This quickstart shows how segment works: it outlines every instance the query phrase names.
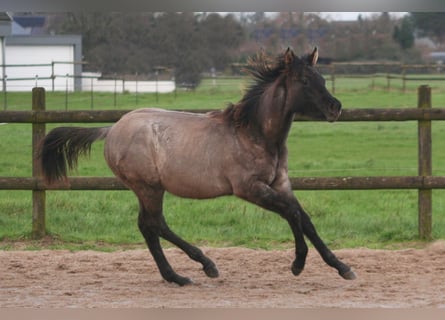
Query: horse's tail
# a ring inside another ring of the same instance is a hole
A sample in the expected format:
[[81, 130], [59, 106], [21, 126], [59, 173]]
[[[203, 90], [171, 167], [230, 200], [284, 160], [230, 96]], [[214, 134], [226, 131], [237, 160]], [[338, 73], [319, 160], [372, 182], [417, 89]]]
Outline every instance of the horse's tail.
[[51, 183], [62, 178], [67, 179], [67, 168], [72, 169], [76, 168], [79, 155], [89, 155], [91, 149], [91, 145], [97, 140], [104, 139], [108, 133], [111, 127], [93, 128], [69, 127], [58, 127], [49, 132], [40, 144], [38, 155], [44, 177], [47, 183]]

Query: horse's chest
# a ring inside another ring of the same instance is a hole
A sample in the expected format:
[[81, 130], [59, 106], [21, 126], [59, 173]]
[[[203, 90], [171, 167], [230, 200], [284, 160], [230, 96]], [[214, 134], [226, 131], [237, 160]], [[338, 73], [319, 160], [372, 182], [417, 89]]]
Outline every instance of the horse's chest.
[[264, 181], [265, 183], [269, 185], [273, 183], [282, 170], [280, 166], [280, 161], [278, 157], [266, 157], [263, 159], [257, 159], [253, 162], [254, 164], [254, 169], [259, 179]]

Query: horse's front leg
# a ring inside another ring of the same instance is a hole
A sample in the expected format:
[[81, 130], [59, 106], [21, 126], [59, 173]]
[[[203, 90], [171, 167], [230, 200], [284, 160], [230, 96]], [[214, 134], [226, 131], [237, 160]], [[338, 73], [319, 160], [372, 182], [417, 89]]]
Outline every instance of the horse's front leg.
[[295, 249], [296, 257], [292, 265], [292, 271], [294, 275], [299, 275], [304, 268], [308, 250], [304, 237], [301, 217], [300, 206], [291, 192], [276, 190], [268, 185], [260, 181], [249, 184], [249, 188], [234, 189], [234, 194], [239, 197], [263, 208], [277, 213], [282, 217], [287, 220], [294, 236], [295, 242]]
[[355, 273], [352, 271], [350, 267], [338, 259], [325, 244], [319, 236], [315, 228], [310, 219], [309, 215], [301, 208], [300, 210], [301, 214], [302, 226], [304, 234], [306, 235], [315, 247], [320, 254], [324, 261], [330, 266], [338, 270], [338, 272], [344, 279], [351, 280], [355, 279], [356, 277]]
[[292, 271], [294, 275], [300, 274], [304, 268], [306, 258], [308, 249], [304, 239], [305, 234], [313, 244], [324, 260], [328, 265], [336, 269], [341, 276], [345, 279], [351, 280], [356, 278], [356, 276], [349, 266], [340, 261], [324, 243], [318, 234], [308, 215], [301, 206], [291, 190], [289, 180], [283, 179], [271, 187], [263, 183], [256, 183], [247, 191], [235, 193], [240, 197], [256, 204], [264, 208], [278, 213], [288, 221], [295, 239], [296, 253], [296, 258], [292, 265]]

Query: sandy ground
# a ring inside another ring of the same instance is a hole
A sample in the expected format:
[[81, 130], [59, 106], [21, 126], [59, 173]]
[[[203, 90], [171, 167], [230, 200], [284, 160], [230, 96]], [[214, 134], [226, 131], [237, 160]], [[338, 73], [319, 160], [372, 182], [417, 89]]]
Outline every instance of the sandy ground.
[[0, 251], [0, 307], [143, 307], [318, 307], [445, 307], [445, 241], [437, 241], [423, 249], [387, 250], [353, 249], [335, 251], [338, 257], [351, 266], [359, 278], [353, 281], [342, 280], [335, 270], [325, 265], [316, 251], [310, 250], [305, 270], [300, 276], [296, 277], [289, 270], [294, 255], [292, 250], [268, 251], [239, 248], [203, 248], [204, 252], [216, 262], [221, 276], [216, 279], [207, 278], [198, 264], [192, 261], [177, 249], [166, 249], [166, 255], [177, 272], [194, 280], [192, 285], [180, 287], [162, 280], [148, 250], [131, 250], [108, 253], [89, 251], [72, 252], [60, 250], [22, 251]]

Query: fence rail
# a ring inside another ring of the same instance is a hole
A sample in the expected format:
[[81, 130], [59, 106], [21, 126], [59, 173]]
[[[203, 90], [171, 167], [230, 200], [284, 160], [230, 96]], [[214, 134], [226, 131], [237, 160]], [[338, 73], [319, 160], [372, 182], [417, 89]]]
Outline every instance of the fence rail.
[[[353, 177], [290, 177], [293, 190], [360, 190], [383, 189], [418, 189], [418, 209], [419, 237], [423, 239], [431, 239], [432, 225], [432, 189], [445, 189], [445, 176], [432, 176], [431, 121], [445, 120], [445, 108], [432, 108], [431, 101], [431, 87], [422, 86], [418, 88], [418, 101], [417, 108], [391, 109], [356, 109], [344, 110], [338, 121], [418, 121], [418, 176]], [[33, 88], [33, 106], [32, 111], [0, 111], [0, 122], [32, 123], [33, 139], [33, 177], [0, 177], [0, 190], [33, 190], [33, 238], [39, 238], [45, 235], [45, 190], [126, 190], [125, 186], [115, 177], [73, 177], [53, 185], [47, 185], [42, 178], [40, 167], [35, 157], [38, 144], [44, 136], [46, 123], [71, 123], [75, 122], [104, 123], [114, 122], [131, 110], [83, 111], [45, 111], [45, 90], [41, 88]], [[296, 117], [295, 121], [309, 121], [309, 119]], [[210, 110], [186, 110], [190, 112], [205, 112]]]
[[[371, 177], [291, 177], [290, 179], [293, 190], [372, 190], [395, 189], [445, 189], [445, 177], [439, 176], [373, 176]], [[67, 181], [55, 183], [48, 185], [40, 178], [26, 177], [0, 177], [0, 190], [90, 190], [129, 190], [126, 186], [115, 177], [72, 177], [67, 179]]]
[[[4, 111], [0, 112], [0, 122], [29, 123], [73, 123], [77, 122], [94, 123], [109, 123], [117, 121], [125, 114], [132, 110], [86, 110], [84, 111]], [[380, 109], [362, 108], [364, 109], [351, 109], [343, 110], [341, 115], [338, 121], [347, 122], [380, 121], [418, 121], [423, 120], [427, 121], [434, 120], [445, 120], [445, 108], [424, 109], [416, 108], [402, 108]], [[202, 113], [210, 111], [214, 111], [214, 109], [190, 109], [177, 111], [185, 111], [195, 113]], [[294, 121], [318, 121], [300, 116], [296, 116]]]

